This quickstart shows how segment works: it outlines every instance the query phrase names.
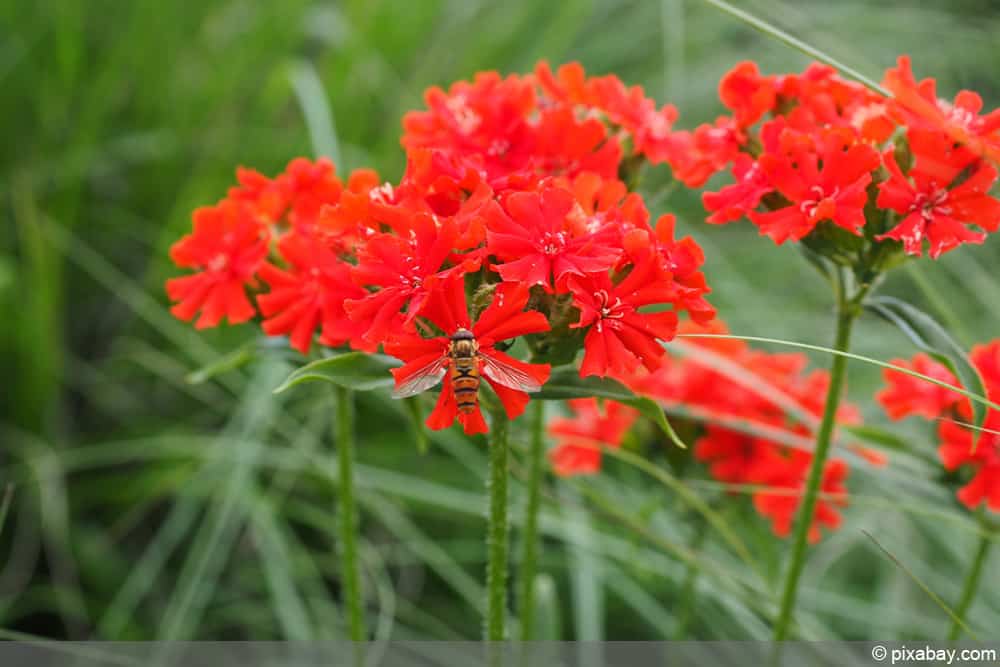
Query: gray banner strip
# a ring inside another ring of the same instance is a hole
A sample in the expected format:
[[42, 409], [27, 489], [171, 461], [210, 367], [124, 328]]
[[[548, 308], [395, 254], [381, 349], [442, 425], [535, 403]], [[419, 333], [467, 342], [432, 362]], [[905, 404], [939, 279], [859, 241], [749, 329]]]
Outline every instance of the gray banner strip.
[[555, 642], [507, 643], [398, 641], [362, 643], [338, 642], [157, 642], [143, 643], [45, 642], [0, 642], [0, 664], [4, 667], [279, 667], [502, 667], [612, 667], [708, 665], [712, 667], [795, 666], [818, 666], [841, 667], [881, 665], [1000, 665], [1000, 642], [790, 642], [779, 645], [766, 642]]

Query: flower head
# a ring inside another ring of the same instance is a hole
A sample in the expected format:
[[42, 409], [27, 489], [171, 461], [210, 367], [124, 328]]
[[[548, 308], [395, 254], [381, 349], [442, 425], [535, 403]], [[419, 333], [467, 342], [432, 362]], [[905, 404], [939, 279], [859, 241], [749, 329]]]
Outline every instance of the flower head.
[[360, 338], [364, 328], [348, 318], [344, 308], [344, 301], [349, 298], [359, 298], [366, 294], [365, 290], [354, 283], [351, 274], [351, 265], [341, 260], [326, 246], [292, 232], [281, 239], [276, 247], [289, 268], [284, 270], [268, 263], [260, 270], [260, 277], [271, 287], [269, 292], [258, 296], [257, 301], [264, 319], [261, 325], [264, 332], [269, 335], [289, 334], [292, 347], [306, 355], [311, 347], [316, 329], [320, 327], [324, 345], [335, 346], [350, 342], [358, 349], [369, 348]]
[[[991, 232], [1000, 227], [1000, 202], [986, 194], [997, 178], [996, 168], [977, 160], [967, 149], [955, 148], [947, 136], [939, 133], [911, 132], [910, 146], [917, 160], [906, 177], [902, 172], [891, 149], [885, 153], [883, 159], [891, 177], [879, 185], [878, 205], [894, 211], [902, 217], [899, 223], [888, 232], [878, 237], [901, 241], [906, 253], [921, 256], [924, 238], [929, 241], [929, 254], [934, 259], [963, 243], [982, 243], [986, 237], [985, 233], [971, 230], [966, 226], [972, 224]], [[967, 169], [969, 175], [959, 183], [955, 182]]]
[[258, 223], [247, 206], [225, 200], [215, 206], [199, 208], [193, 214], [194, 227], [192, 233], [182, 238], [171, 247], [170, 257], [178, 266], [195, 269], [197, 273], [168, 280], [166, 287], [169, 297], [177, 303], [170, 311], [181, 320], [191, 320], [200, 310], [201, 314], [196, 324], [198, 329], [217, 326], [225, 316], [232, 325], [252, 319], [256, 312], [245, 292], [246, 286], [252, 283], [256, 272], [264, 265], [268, 250], [268, 231]]
[[407, 234], [382, 233], [372, 237], [358, 250], [358, 263], [353, 272], [356, 281], [361, 285], [378, 287], [375, 291], [347, 301], [344, 306], [352, 319], [367, 325], [365, 338], [376, 343], [384, 340], [401, 313], [405, 310], [404, 322], [408, 325], [418, 315], [439, 281], [454, 272], [462, 273], [479, 268], [479, 258], [471, 257], [448, 269], [443, 265], [454, 252], [459, 233], [452, 219], [437, 220], [424, 212], [409, 217]]
[[935, 80], [930, 78], [917, 81], [913, 74], [910, 58], [906, 55], [898, 57], [897, 66], [886, 71], [883, 84], [892, 94], [897, 108], [912, 127], [946, 132], [953, 140], [966, 146], [978, 156], [1000, 162], [1000, 109], [980, 116], [984, 102], [976, 92], [966, 90], [960, 91], [951, 103], [938, 99]]
[[562, 284], [566, 277], [606, 271], [616, 262], [621, 254], [620, 235], [612, 226], [599, 224], [593, 229], [584, 221], [570, 215], [576, 205], [573, 193], [561, 188], [549, 186], [540, 193], [518, 192], [510, 194], [503, 203], [490, 206], [486, 211], [488, 249], [501, 261], [493, 267], [505, 281], [544, 286], [549, 291]]
[[880, 165], [879, 154], [868, 145], [856, 143], [849, 132], [832, 131], [821, 135], [814, 150], [804, 150], [781, 155], [764, 154], [759, 162], [773, 187], [789, 201], [790, 205], [766, 213], [751, 213], [750, 217], [763, 233], [779, 244], [789, 239], [799, 240], [808, 235], [819, 222], [828, 221], [859, 236], [865, 224], [864, 207], [867, 200], [866, 188], [871, 181], [871, 172]]
[[[972, 510], [984, 503], [994, 512], [1000, 512], [1000, 435], [1000, 411], [988, 410], [981, 428], [971, 429], [972, 409], [969, 400], [948, 389], [894, 370], [889, 369], [883, 373], [888, 386], [875, 396], [891, 418], [896, 419], [911, 415], [939, 421], [938, 433], [941, 443], [937, 451], [943, 467], [948, 471], [971, 470], [971, 477], [956, 493], [958, 500]], [[987, 344], [974, 346], [969, 359], [984, 382], [987, 399], [995, 402], [1000, 399], [1000, 339]], [[948, 369], [921, 353], [916, 355], [911, 362], [895, 359], [892, 365], [916, 371], [955, 386], [960, 384]]]
[[[584, 343], [585, 354], [580, 370], [581, 376], [596, 375], [600, 376], [629, 377], [638, 363], [651, 370], [657, 368], [664, 351], [659, 341], [671, 340], [676, 329], [677, 317], [673, 311], [647, 313], [638, 311], [642, 307], [654, 304], [670, 303], [675, 297], [672, 282], [651, 255], [646, 255], [623, 280], [615, 284], [607, 272], [590, 274], [582, 277], [573, 276], [568, 279], [568, 287], [573, 296], [573, 303], [580, 311], [579, 321], [571, 326], [575, 328], [588, 328]], [[648, 238], [644, 232], [636, 232]]]

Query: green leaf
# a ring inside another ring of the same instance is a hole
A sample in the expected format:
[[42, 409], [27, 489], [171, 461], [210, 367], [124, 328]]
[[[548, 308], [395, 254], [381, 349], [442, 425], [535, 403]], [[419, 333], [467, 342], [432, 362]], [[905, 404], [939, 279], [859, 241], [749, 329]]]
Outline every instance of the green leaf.
[[316, 381], [324, 381], [342, 387], [358, 391], [368, 391], [392, 386], [394, 379], [389, 371], [401, 365], [399, 361], [385, 355], [350, 352], [312, 362], [292, 372], [282, 384], [273, 391], [277, 394], [301, 383]]
[[[865, 306], [872, 311], [898, 328], [920, 348], [948, 368], [968, 391], [982, 395], [986, 393], [982, 379], [963, 349], [941, 325], [929, 315], [912, 305], [894, 297], [883, 296], [872, 298], [866, 301]], [[985, 406], [977, 402], [972, 402], [974, 421], [977, 428], [982, 426], [987, 411]]]
[[533, 398], [541, 400], [565, 400], [577, 398], [600, 398], [612, 400], [634, 407], [644, 416], [656, 423], [676, 446], [684, 449], [688, 447], [676, 433], [669, 422], [663, 409], [652, 399], [639, 396], [615, 380], [593, 376], [581, 378], [578, 371], [573, 368], [557, 369], [539, 392], [532, 394]]
[[201, 384], [217, 376], [236, 369], [251, 361], [255, 357], [256, 351], [254, 345], [250, 343], [242, 346], [226, 354], [209, 364], [193, 371], [186, 375], [185, 379], [188, 384]]

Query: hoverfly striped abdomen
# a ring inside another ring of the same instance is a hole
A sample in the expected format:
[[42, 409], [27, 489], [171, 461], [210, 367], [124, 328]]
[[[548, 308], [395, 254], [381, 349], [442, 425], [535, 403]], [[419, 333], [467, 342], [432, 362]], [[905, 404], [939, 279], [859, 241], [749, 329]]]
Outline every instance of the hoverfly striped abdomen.
[[478, 391], [480, 382], [478, 346], [471, 331], [464, 329], [459, 329], [451, 338], [449, 347], [450, 367], [452, 386], [458, 410], [467, 413], [476, 410], [478, 406]]

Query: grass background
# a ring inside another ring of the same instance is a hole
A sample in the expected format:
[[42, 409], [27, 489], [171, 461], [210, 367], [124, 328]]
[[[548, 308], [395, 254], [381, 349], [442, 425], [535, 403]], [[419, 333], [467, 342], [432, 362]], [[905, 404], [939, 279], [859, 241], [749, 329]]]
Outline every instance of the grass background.
[[[593, 73], [612, 72], [681, 108], [681, 126], [692, 127], [719, 114], [715, 83], [737, 60], [755, 59], [766, 72], [799, 71], [809, 59], [700, 2], [571, 0], [559, 3], [450, 1], [265, 2], [210, 0], [198, 3], [0, 1], [0, 216], [0, 396], [0, 475], [14, 486], [0, 534], [0, 627], [60, 638], [142, 639], [320, 638], [343, 636], [335, 552], [335, 474], [329, 442], [330, 397], [303, 389], [273, 400], [271, 390], [298, 360], [279, 346], [260, 344], [251, 327], [196, 333], [167, 313], [162, 281], [174, 273], [166, 258], [168, 245], [188, 229], [190, 210], [220, 197], [240, 163], [274, 174], [293, 156], [311, 154], [310, 120], [342, 170], [371, 165], [393, 181], [402, 173], [398, 123], [404, 111], [420, 104], [422, 90], [485, 70], [528, 71], [538, 59], [579, 60]], [[688, 466], [684, 483], [713, 507], [750, 553], [753, 569], [668, 486], [632, 466], [613, 460], [601, 477], [568, 483], [547, 480], [539, 619], [541, 637], [583, 639], [764, 638], [785, 550], [743, 499], [722, 496], [698, 465]], [[484, 550], [484, 447], [453, 432], [435, 434], [428, 453], [417, 452], [406, 416], [378, 394], [361, 398], [359, 456], [366, 592], [372, 627], [379, 638], [477, 638]], [[927, 428], [906, 424], [896, 427], [909, 445], [885, 471], [854, 465], [845, 525], [813, 552], [804, 577], [799, 634], [807, 638], [944, 637], [947, 616], [861, 533], [868, 530], [930, 588], [953, 603], [976, 542], [975, 524], [938, 483], [939, 468], [923, 461], [936, 445]], [[755, 0], [739, 4], [876, 79], [900, 52], [913, 55], [918, 75], [935, 75], [944, 94], [973, 87], [994, 107], [1000, 99], [1000, 15], [994, 2], [790, 2]], [[826, 345], [832, 336], [829, 295], [792, 248], [776, 248], [747, 225], [704, 226], [697, 194], [675, 189], [655, 203], [655, 212], [674, 211], [705, 249], [714, 303], [733, 331]], [[937, 315], [966, 344], [990, 340], [998, 329], [997, 244], [993, 238], [981, 247], [960, 249], [936, 263], [922, 260], [890, 277], [882, 292], [910, 299]], [[902, 335], [867, 317], [859, 325], [854, 351], [884, 360], [914, 351]], [[969, 622], [983, 636], [1000, 625], [1000, 592], [990, 586], [1000, 562], [994, 553]], [[248, 341], [262, 350], [254, 362], [199, 385], [185, 377]], [[853, 363], [848, 389], [871, 423], [884, 422], [869, 397], [879, 382], [877, 369]], [[666, 471], [668, 449], [646, 432], [633, 443]], [[644, 189], [659, 193], [670, 178], [665, 168], [651, 172]], [[520, 469], [516, 464], [511, 504], [517, 521], [521, 502]]]

